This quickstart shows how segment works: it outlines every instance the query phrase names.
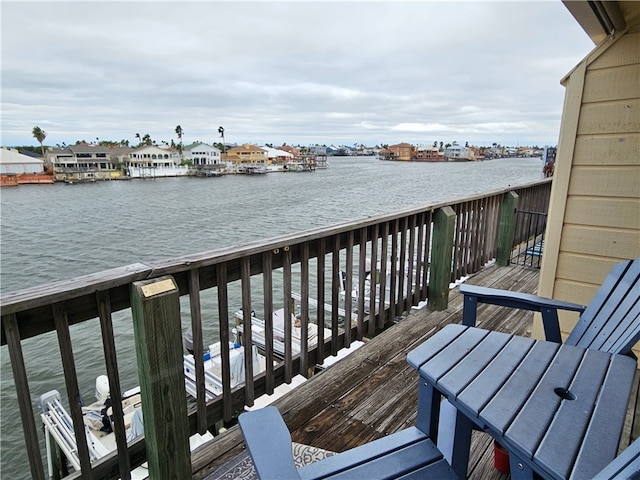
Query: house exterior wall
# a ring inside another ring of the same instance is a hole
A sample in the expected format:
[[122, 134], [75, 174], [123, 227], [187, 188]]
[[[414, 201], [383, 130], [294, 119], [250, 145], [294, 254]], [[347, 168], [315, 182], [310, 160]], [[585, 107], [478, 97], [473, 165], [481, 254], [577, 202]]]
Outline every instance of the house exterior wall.
[[43, 173], [44, 171], [43, 162], [41, 161], [34, 160], [30, 162], [26, 161], [23, 163], [4, 163], [0, 162], [0, 174], [14, 174], [37, 173]]
[[259, 147], [254, 145], [244, 144], [244, 145], [230, 149], [227, 153], [227, 159], [234, 163], [257, 164], [266, 165], [268, 159], [267, 156], [267, 152]]
[[414, 153], [414, 149], [413, 145], [406, 143], [401, 143], [399, 144], [388, 146], [388, 150], [392, 153], [392, 159], [396, 160], [405, 161], [409, 161], [413, 159]]
[[[640, 28], [637, 21], [640, 15], [635, 15], [636, 22], [595, 48], [565, 79], [566, 92], [545, 243], [538, 290], [540, 295], [587, 305], [614, 264], [622, 260], [640, 258], [640, 129]], [[577, 315], [560, 312], [562, 335], [568, 335], [577, 320]], [[534, 323], [533, 336], [540, 338], [544, 337], [541, 322], [537, 318]], [[635, 7], [640, 14], [640, 3]]]
[[184, 151], [183, 159], [187, 160], [191, 160], [194, 166], [207, 166], [220, 165], [221, 163], [220, 150], [207, 144], [202, 143], [193, 146], [192, 148]]
[[444, 153], [445, 158], [450, 159], [469, 159], [469, 148], [458, 145], [452, 145], [449, 147], [445, 148]]

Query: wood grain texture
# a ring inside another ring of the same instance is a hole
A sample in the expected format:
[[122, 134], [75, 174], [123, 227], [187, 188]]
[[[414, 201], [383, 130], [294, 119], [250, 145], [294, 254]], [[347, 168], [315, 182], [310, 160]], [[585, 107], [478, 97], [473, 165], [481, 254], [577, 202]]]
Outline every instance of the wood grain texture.
[[162, 277], [156, 280], [136, 282], [132, 283], [132, 309], [139, 377], [143, 409], [144, 427], [150, 478], [189, 479], [191, 470], [186, 401], [182, 363], [182, 334], [180, 326], [180, 305], [178, 288], [146, 298], [143, 292], [145, 286], [153, 282], [167, 280], [174, 281], [169, 277]]

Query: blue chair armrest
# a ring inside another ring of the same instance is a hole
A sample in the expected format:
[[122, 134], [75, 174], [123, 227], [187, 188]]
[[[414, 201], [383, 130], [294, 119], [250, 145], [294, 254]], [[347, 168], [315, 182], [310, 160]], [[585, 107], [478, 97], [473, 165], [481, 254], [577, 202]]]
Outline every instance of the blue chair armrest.
[[586, 306], [558, 300], [547, 298], [525, 293], [482, 287], [465, 283], [460, 286], [460, 291], [464, 296], [463, 319], [462, 324], [469, 326], [476, 326], [477, 304], [484, 303], [539, 312], [542, 314], [546, 339], [550, 341], [561, 342], [561, 338], [557, 314], [557, 310], [575, 311], [581, 313], [585, 310]]
[[598, 473], [597, 478], [604, 480], [617, 480], [640, 479], [640, 438], [637, 439], [629, 446], [617, 457], [600, 472]]
[[258, 475], [262, 479], [299, 479], [300, 476], [293, 460], [291, 437], [286, 425], [277, 409], [273, 405], [253, 411], [242, 413], [238, 419], [242, 434]]

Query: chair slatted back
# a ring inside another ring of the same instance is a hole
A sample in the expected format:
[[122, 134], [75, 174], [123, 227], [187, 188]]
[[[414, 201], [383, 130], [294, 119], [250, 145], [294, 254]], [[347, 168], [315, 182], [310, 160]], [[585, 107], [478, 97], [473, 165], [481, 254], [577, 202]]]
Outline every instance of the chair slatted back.
[[640, 338], [640, 258], [633, 261], [629, 260], [615, 265], [571, 332], [565, 343], [611, 353], [628, 354]]

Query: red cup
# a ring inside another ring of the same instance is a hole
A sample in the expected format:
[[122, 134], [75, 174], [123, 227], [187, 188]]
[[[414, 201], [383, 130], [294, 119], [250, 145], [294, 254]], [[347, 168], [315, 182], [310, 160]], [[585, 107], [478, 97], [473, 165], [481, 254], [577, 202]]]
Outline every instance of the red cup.
[[505, 474], [509, 474], [510, 472], [509, 455], [508, 451], [503, 448], [498, 442], [494, 440], [494, 464], [496, 469], [500, 472]]

